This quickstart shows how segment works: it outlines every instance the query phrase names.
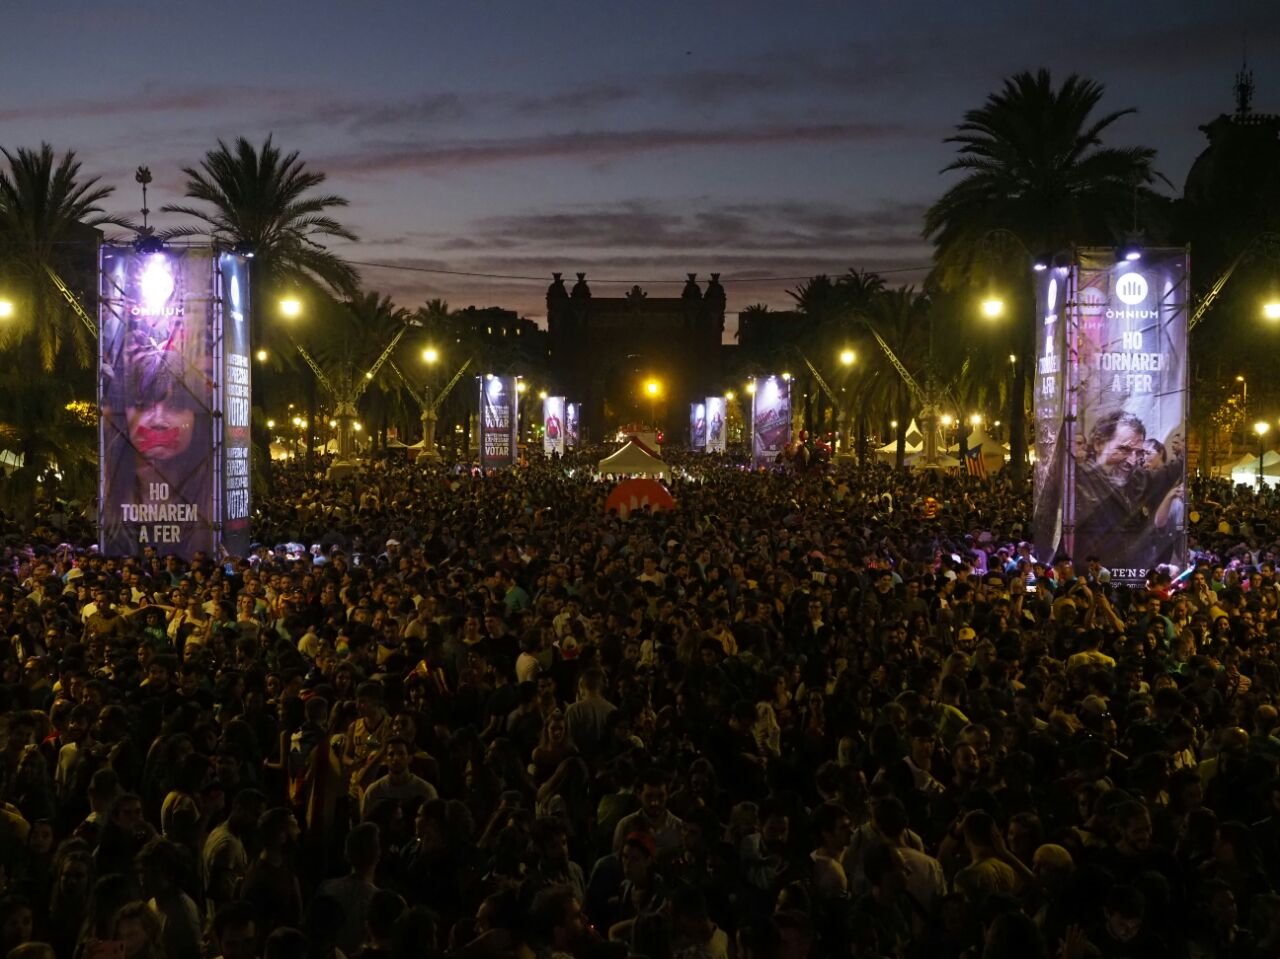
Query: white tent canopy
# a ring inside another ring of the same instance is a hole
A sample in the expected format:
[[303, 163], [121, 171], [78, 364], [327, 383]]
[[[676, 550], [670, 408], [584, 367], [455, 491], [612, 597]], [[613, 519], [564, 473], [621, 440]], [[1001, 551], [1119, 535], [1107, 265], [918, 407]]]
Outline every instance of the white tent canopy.
[[[921, 452], [924, 446], [924, 435], [913, 418], [908, 427], [905, 435], [904, 454], [908, 457]], [[875, 451], [877, 458], [890, 463], [897, 457], [897, 442], [896, 438]]]
[[906, 466], [915, 469], [952, 469], [961, 466], [960, 460], [938, 450], [934, 463], [927, 463], [923, 452], [911, 456], [906, 459]]
[[610, 474], [616, 476], [647, 476], [667, 479], [669, 472], [667, 464], [654, 454], [642, 443], [633, 437], [618, 450], [598, 462], [597, 469], [602, 474]]

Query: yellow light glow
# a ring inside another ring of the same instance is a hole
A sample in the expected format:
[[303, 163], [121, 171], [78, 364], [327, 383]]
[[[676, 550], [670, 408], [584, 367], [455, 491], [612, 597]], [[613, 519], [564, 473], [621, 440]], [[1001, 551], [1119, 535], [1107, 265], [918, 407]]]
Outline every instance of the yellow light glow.
[[756, 391], [756, 383], [753, 381], [747, 383], [745, 389], [748, 394], [754, 394]]
[[[1266, 319], [1275, 321], [1280, 319], [1280, 301], [1275, 301], [1264, 304], [1263, 309], [1263, 314]], [[3, 304], [0, 304], [0, 315], [3, 315]]]
[[789, 372], [784, 372], [782, 375], [782, 379], [785, 381], [790, 381], [792, 377]]
[[652, 397], [656, 397], [659, 393], [661, 389], [661, 384], [655, 379], [650, 379], [644, 383], [645, 392]]
[[856, 360], [856, 353], [851, 349], [844, 349], [839, 355], [839, 359], [842, 365], [849, 366], [853, 364]]
[[260, 362], [265, 362], [268, 358], [268, 354], [267, 350], [263, 349], [256, 350], [256, 359]]
[[299, 299], [292, 297], [282, 299], [279, 303], [279, 308], [282, 316], [292, 319], [301, 316], [302, 312], [302, 304]]
[[976, 427], [981, 425], [983, 419], [982, 415], [978, 413], [975, 413], [970, 416], [969, 421], [971, 425]]
[[374, 375], [372, 371], [367, 371], [365, 374], [365, 378], [369, 380], [373, 379]]
[[357, 421], [353, 423], [353, 429], [358, 432], [363, 430], [362, 422]]
[[896, 420], [891, 420], [890, 425], [892, 429], [896, 430], [900, 423]]
[[330, 419], [329, 421], [329, 425], [332, 429], [333, 428], [337, 426], [337, 420], [335, 419]]
[[8, 300], [0, 299], [0, 319], [9, 319], [15, 316], [16, 310], [14, 303]]
[[516, 389], [518, 393], [522, 393], [526, 391], [527, 387], [523, 381], [518, 381], [516, 385]]
[[733, 401], [735, 398], [735, 393], [732, 391], [727, 391], [725, 394], [725, 401]]
[[1270, 430], [1270, 424], [1265, 421], [1259, 421], [1254, 424], [1254, 430], [1259, 437], [1263, 436]]
[[545, 401], [548, 399], [548, 394], [546, 390], [541, 390], [538, 395], [540, 400]]
[[268, 429], [274, 429], [275, 425], [274, 419], [267, 419], [266, 424]]
[[954, 423], [953, 417], [949, 414], [942, 414], [940, 421], [943, 427], [949, 427]]
[[981, 306], [982, 315], [990, 319], [995, 319], [1001, 317], [1005, 310], [1005, 305], [1003, 300], [997, 297], [988, 297], [982, 301]]
[[423, 361], [429, 364], [435, 364], [439, 359], [439, 353], [437, 349], [430, 347], [423, 349], [422, 356]]

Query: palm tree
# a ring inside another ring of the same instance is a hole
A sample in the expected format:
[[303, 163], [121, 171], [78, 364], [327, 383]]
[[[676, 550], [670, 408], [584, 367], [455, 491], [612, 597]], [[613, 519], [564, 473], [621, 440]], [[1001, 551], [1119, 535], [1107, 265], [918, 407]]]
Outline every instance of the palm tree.
[[[932, 305], [928, 296], [912, 287], [902, 287], [892, 290], [883, 290], [869, 300], [865, 315], [867, 325], [878, 334], [918, 382], [926, 377], [926, 362], [929, 352], [929, 315]], [[903, 468], [907, 430], [912, 417], [912, 397], [909, 388], [890, 359], [874, 339], [869, 339], [862, 351], [865, 360], [855, 398], [862, 424], [870, 416], [896, 420], [895, 438], [897, 443], [896, 467]]]
[[[1104, 147], [1103, 135], [1132, 108], [1095, 115], [1105, 90], [1102, 85], [1073, 74], [1055, 87], [1048, 70], [1015, 74], [979, 108], [968, 112], [949, 142], [958, 144], [958, 157], [944, 169], [964, 174], [926, 213], [924, 233], [935, 242], [936, 276], [945, 288], [971, 293], [978, 282], [1001, 281], [1010, 301], [1030, 309], [1031, 287], [1028, 261], [1031, 251], [1058, 250], [1074, 245], [1101, 244], [1120, 239], [1138, 200], [1154, 196], [1148, 186], [1158, 177], [1152, 166], [1156, 151], [1142, 147]], [[1019, 325], [1010, 419], [1013, 477], [1020, 483], [1026, 454], [1025, 396], [1034, 346], [1033, 324]], [[1015, 237], [1014, 252], [993, 248], [992, 235]]]
[[0, 289], [16, 308], [0, 329], [0, 346], [5, 347], [5, 369], [0, 387], [0, 447], [21, 456], [22, 466], [13, 471], [3, 486], [3, 501], [19, 515], [27, 515], [38, 488], [80, 497], [91, 491], [96, 450], [94, 392], [95, 338], [54, 286], [49, 273], [54, 270], [92, 309], [97, 283], [98, 228], [109, 225], [130, 226], [127, 221], [104, 212], [101, 205], [114, 190], [83, 174], [73, 151], [58, 156], [47, 142], [36, 149], [0, 150], [5, 164], [0, 168]]
[[[205, 206], [165, 205], [162, 210], [194, 218], [199, 223], [166, 231], [166, 238], [209, 236], [226, 245], [252, 252], [250, 335], [254, 348], [266, 347], [272, 356], [295, 358], [291, 335], [280, 324], [267, 321], [275, 316], [275, 301], [285, 291], [306, 292], [319, 304], [326, 289], [341, 296], [354, 296], [359, 278], [353, 267], [323, 245], [326, 240], [356, 240], [355, 235], [328, 213], [335, 208], [345, 207], [349, 202], [339, 195], [314, 193], [327, 180], [324, 173], [308, 169], [296, 151], [284, 155], [269, 135], [259, 149], [242, 136], [231, 145], [220, 140], [196, 167], [185, 167], [187, 197]], [[266, 416], [265, 376], [259, 374], [252, 379], [253, 401], [259, 420]], [[265, 438], [265, 431], [254, 431]]]
[[96, 347], [93, 337], [50, 281], [50, 269], [95, 288], [90, 278], [96, 271], [97, 228], [108, 225], [131, 226], [125, 219], [105, 213], [100, 205], [113, 193], [113, 187], [100, 185], [97, 177], [82, 177], [81, 166], [73, 150], [56, 157], [53, 147], [46, 142], [38, 149], [1, 150], [8, 169], [0, 168], [0, 278], [17, 304], [16, 317], [4, 329], [5, 345], [26, 344], [38, 368], [51, 373], [63, 361], [64, 373], [92, 368], [90, 359]]

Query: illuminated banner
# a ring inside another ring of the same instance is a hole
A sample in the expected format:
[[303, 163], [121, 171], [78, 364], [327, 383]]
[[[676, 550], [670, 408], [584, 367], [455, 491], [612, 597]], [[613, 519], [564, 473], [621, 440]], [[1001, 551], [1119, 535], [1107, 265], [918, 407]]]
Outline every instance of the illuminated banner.
[[543, 403], [544, 431], [543, 439], [544, 447], [544, 452], [548, 457], [554, 454], [563, 456], [566, 449], [566, 405], [564, 396], [548, 396]]
[[1068, 368], [1067, 353], [1068, 304], [1074, 303], [1075, 270], [1068, 267], [1056, 267], [1036, 274], [1035, 288], [1037, 351], [1031, 375], [1035, 429], [1034, 500], [1034, 536], [1035, 556], [1048, 563], [1059, 550], [1064, 532], [1064, 498], [1065, 458], [1068, 445], [1065, 406]]
[[[1187, 344], [1189, 261], [1183, 249], [1150, 249], [1134, 260], [1119, 259], [1113, 250], [1088, 250], [1078, 253], [1066, 316], [1066, 383], [1062, 401], [1062, 437], [1052, 462], [1061, 466], [1060, 477], [1047, 476], [1042, 491], [1052, 494], [1052, 482], [1060, 482], [1061, 533], [1046, 537], [1045, 544], [1071, 556], [1079, 567], [1092, 555], [1111, 571], [1114, 582], [1137, 584], [1158, 564], [1186, 565], [1185, 492], [1185, 426], [1188, 383]], [[1037, 502], [1037, 521], [1043, 512]]]
[[100, 484], [99, 525], [101, 550], [108, 555], [138, 555], [148, 546], [189, 559], [197, 550], [216, 555], [216, 500], [220, 492], [216, 460], [219, 438], [217, 353], [220, 345], [214, 291], [214, 262], [212, 249], [177, 249], [143, 254], [130, 247], [104, 246], [101, 255], [100, 360]]
[[777, 375], [756, 380], [752, 411], [753, 466], [770, 465], [775, 463], [789, 441], [791, 413], [789, 391], [790, 382]]
[[706, 410], [705, 403], [692, 403], [690, 407], [690, 448], [704, 450], [706, 446], [707, 429]]
[[481, 466], [486, 468], [514, 466], [517, 458], [518, 396], [515, 377], [489, 374], [480, 379], [480, 397], [479, 406], [481, 422]]
[[726, 448], [726, 399], [722, 396], [710, 396], [705, 399], [706, 439], [705, 449], [707, 453], [723, 453]]
[[571, 402], [565, 405], [566, 416], [565, 420], [567, 445], [570, 448], [577, 448], [580, 444], [580, 417], [581, 403]]
[[251, 376], [249, 329], [250, 308], [249, 293], [249, 264], [243, 256], [222, 252], [218, 258], [219, 290], [218, 312], [222, 357], [222, 416], [220, 525], [222, 548], [232, 556], [246, 556], [250, 542]]

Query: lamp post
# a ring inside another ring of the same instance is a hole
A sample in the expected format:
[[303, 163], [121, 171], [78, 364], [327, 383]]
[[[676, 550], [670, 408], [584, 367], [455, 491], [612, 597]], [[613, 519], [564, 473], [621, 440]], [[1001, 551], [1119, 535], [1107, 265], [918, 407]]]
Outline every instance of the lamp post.
[[1264, 437], [1268, 433], [1270, 425], [1267, 421], [1259, 421], [1254, 424], [1254, 430], [1258, 438], [1258, 492], [1260, 493], [1263, 487], [1264, 479]]
[[656, 379], [651, 378], [644, 383], [644, 390], [649, 399], [650, 415], [650, 425], [655, 430], [657, 429], [656, 412], [656, 408], [657, 400], [661, 392], [661, 383]]

